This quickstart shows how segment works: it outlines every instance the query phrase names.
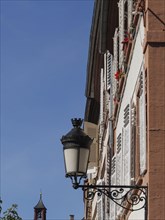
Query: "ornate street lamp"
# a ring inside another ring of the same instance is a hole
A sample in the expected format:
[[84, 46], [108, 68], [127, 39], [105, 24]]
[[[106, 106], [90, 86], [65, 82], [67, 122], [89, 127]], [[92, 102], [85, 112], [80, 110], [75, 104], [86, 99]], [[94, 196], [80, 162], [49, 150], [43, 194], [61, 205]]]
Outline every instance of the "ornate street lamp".
[[123, 185], [93, 185], [95, 184], [87, 185], [80, 185], [81, 179], [86, 177], [90, 151], [90, 147], [92, 140], [81, 128], [82, 123], [82, 119], [76, 119], [72, 119], [73, 127], [70, 132], [63, 136], [62, 135], [61, 141], [63, 145], [64, 156], [64, 160], [66, 173], [66, 177], [68, 177], [71, 179], [74, 189], [81, 188], [87, 193], [84, 193], [85, 199], [89, 200], [93, 199], [96, 193], [100, 196], [103, 194], [113, 201], [121, 207], [130, 211], [137, 211], [144, 208], [145, 210], [145, 215], [147, 215], [147, 196], [148, 198], [147, 191], [148, 187], [140, 185], [131, 185], [127, 186]]
[[74, 188], [78, 188], [79, 183], [82, 178], [86, 178], [87, 169], [89, 157], [90, 150], [90, 146], [92, 142], [92, 139], [87, 135], [84, 132], [81, 128], [82, 123], [82, 119], [78, 119], [74, 118], [76, 119], [72, 119], [73, 129], [68, 133], [66, 135], [62, 137], [61, 141], [63, 145], [65, 169], [66, 171], [66, 177], [70, 177], [72, 181], [73, 185]]

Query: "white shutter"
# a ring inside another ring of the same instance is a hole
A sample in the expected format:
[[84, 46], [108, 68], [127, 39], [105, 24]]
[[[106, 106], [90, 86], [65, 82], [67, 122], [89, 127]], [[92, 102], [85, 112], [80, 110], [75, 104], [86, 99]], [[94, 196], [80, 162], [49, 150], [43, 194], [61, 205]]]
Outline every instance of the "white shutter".
[[112, 69], [112, 56], [109, 51], [107, 51], [106, 56], [106, 69], [107, 83], [107, 90], [109, 90], [111, 85], [111, 81]]
[[113, 58], [112, 53], [111, 55], [109, 51], [107, 51], [106, 56], [106, 61], [107, 77], [107, 90], [109, 90], [108, 99], [109, 102], [108, 103], [109, 116], [110, 118], [113, 114], [113, 94], [112, 96], [113, 88], [112, 90], [113, 82], [114, 73], [113, 70]]
[[109, 91], [110, 91], [111, 80], [111, 76], [112, 62], [112, 56], [109, 52], [108, 50], [104, 55], [104, 102], [105, 106], [104, 107], [104, 112], [109, 111], [110, 95]]
[[99, 144], [100, 150], [102, 145], [102, 141], [104, 126], [104, 74], [103, 69], [101, 69], [100, 80], [100, 122], [99, 137]]
[[122, 43], [124, 39], [124, 0], [120, 0], [118, 4], [119, 12], [119, 68], [121, 68], [123, 61], [123, 48], [122, 50], [123, 46]]
[[117, 174], [116, 183], [118, 185], [122, 185], [122, 137], [121, 132], [117, 137], [117, 148], [116, 163], [116, 176]]
[[[111, 78], [112, 86], [112, 91], [111, 89], [112, 96], [112, 100], [113, 98], [114, 99], [117, 87], [117, 82], [114, 76], [115, 74], [118, 70], [118, 46], [119, 48], [118, 41], [118, 29], [116, 28], [113, 41], [114, 45], [114, 46], [113, 50], [114, 49], [113, 64], [113, 69]], [[113, 113], [114, 107], [113, 105], [112, 111]], [[113, 104], [113, 100], [112, 101]]]
[[128, 2], [128, 28], [130, 28], [132, 24], [132, 16], [133, 4], [133, 0], [127, 0]]
[[[110, 169], [111, 166], [110, 161], [110, 153], [109, 142], [108, 144], [107, 151], [106, 166], [106, 185], [110, 185], [110, 172], [111, 174]], [[110, 200], [108, 197], [105, 197], [106, 212], [106, 219], [109, 219], [109, 214]]]
[[118, 32], [118, 28], [116, 28], [113, 40], [113, 44], [114, 56], [113, 69], [114, 67], [113, 71], [114, 69], [114, 73], [118, 71], [118, 45], [119, 47], [118, 42], [118, 35], [119, 37]]
[[146, 170], [146, 110], [145, 93], [145, 75], [144, 71], [142, 71], [141, 76], [141, 95], [139, 99], [139, 116], [140, 136], [140, 174], [143, 174]]
[[[105, 208], [104, 199], [105, 196], [102, 194], [101, 196], [97, 195], [97, 220], [104, 220], [104, 212]], [[104, 185], [104, 181], [101, 179], [97, 181], [97, 185]]]
[[[116, 155], [114, 155], [111, 162], [111, 185], [116, 185]], [[110, 220], [115, 220], [116, 218], [116, 203], [111, 200], [110, 201]], [[114, 188], [113, 189], [114, 191]]]
[[131, 108], [131, 115], [130, 113], [131, 119], [131, 182], [134, 183], [135, 173], [135, 157], [136, 141], [136, 108], [134, 104], [135, 103], [132, 103]]
[[[123, 185], [123, 176], [122, 171], [123, 165], [122, 160], [123, 162], [122, 153], [122, 134], [120, 133], [117, 137], [117, 148], [116, 163], [116, 185]], [[119, 215], [122, 209], [121, 207], [117, 205], [116, 207], [117, 213], [117, 215]]]
[[123, 136], [123, 162], [124, 164], [123, 169], [123, 173], [124, 185], [130, 185], [131, 175], [131, 168], [130, 164], [131, 158], [131, 152], [130, 150], [131, 146], [130, 127], [130, 105], [128, 104], [124, 110], [124, 119]]
[[104, 122], [103, 121], [103, 115], [104, 101], [104, 94], [103, 96], [104, 88], [104, 74], [103, 69], [101, 69], [100, 78], [100, 123]]

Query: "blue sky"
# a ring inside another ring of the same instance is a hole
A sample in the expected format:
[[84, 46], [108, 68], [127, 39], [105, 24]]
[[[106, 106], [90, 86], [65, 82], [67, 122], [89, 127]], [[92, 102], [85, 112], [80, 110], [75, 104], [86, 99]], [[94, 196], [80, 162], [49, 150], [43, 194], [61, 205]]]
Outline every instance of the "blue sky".
[[60, 140], [61, 136], [66, 133], [72, 128], [70, 119], [74, 117], [84, 117], [85, 107], [85, 94], [86, 72], [90, 32], [93, 9], [93, 0], [30, 0], [1, 0], [1, 194], [4, 210], [13, 203], [18, 204], [18, 212], [23, 219], [33, 219], [33, 208], [37, 203], [39, 199], [40, 190], [42, 190], [44, 203], [47, 208], [47, 219], [69, 219], [69, 214], [74, 214], [76, 219], [81, 219], [83, 216], [83, 194], [81, 190], [76, 190], [72, 189], [70, 180], [65, 178], [62, 146]]

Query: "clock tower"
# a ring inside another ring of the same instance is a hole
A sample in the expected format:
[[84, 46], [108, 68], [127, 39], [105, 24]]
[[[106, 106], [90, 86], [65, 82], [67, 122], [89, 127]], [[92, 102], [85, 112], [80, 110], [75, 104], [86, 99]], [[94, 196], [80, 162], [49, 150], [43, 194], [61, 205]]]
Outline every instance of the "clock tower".
[[47, 210], [44, 204], [43, 205], [42, 197], [42, 193], [40, 193], [40, 197], [39, 201], [35, 207], [34, 208], [34, 220], [46, 220], [46, 210]]

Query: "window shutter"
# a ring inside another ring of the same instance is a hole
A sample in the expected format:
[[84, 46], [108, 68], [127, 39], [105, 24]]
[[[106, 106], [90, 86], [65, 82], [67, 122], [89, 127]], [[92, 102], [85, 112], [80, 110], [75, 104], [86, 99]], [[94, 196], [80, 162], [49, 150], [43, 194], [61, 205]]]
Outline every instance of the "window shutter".
[[112, 56], [108, 50], [106, 53], [106, 71], [107, 75], [106, 73], [107, 79], [107, 90], [109, 90], [111, 85], [111, 81], [112, 69]]
[[132, 24], [132, 16], [133, 4], [133, 0], [127, 0], [128, 2], [128, 28], [130, 28]]
[[124, 119], [123, 136], [123, 156], [124, 164], [123, 169], [124, 167], [123, 171], [124, 185], [130, 185], [131, 174], [130, 165], [130, 105], [128, 104], [124, 110]]
[[119, 52], [120, 50], [119, 55], [119, 68], [121, 68], [123, 61], [123, 47], [122, 43], [124, 39], [124, 0], [120, 0], [118, 4], [119, 12]]
[[114, 51], [114, 60], [113, 65], [114, 69], [114, 73], [117, 72], [118, 68], [118, 52], [119, 48], [117, 47], [119, 47], [118, 43], [119, 45], [118, 39], [119, 35], [118, 30], [118, 28], [116, 28], [113, 40], [113, 45], [114, 49], [113, 47]]
[[[106, 185], [110, 185], [110, 172], [111, 174], [110, 169], [111, 166], [110, 161], [110, 155], [109, 140], [108, 143], [107, 152], [107, 156], [106, 161], [107, 159], [106, 168]], [[109, 214], [110, 200], [107, 196], [106, 198], [106, 211], [107, 217], [106, 215], [107, 219], [109, 218]]]
[[[117, 148], [116, 163], [116, 185], [123, 185], [123, 181], [122, 170], [123, 166], [122, 161], [123, 161], [122, 154], [122, 134], [120, 133], [117, 137]], [[120, 206], [116, 206], [117, 215], [119, 215], [122, 209]]]
[[100, 80], [100, 121], [99, 125], [100, 123], [99, 134], [99, 146], [101, 149], [102, 143], [103, 134], [104, 126], [104, 74], [103, 69], [101, 69]]
[[142, 71], [140, 81], [141, 90], [139, 100], [139, 120], [140, 132], [139, 130], [140, 136], [140, 174], [143, 174], [146, 170], [146, 109], [145, 92], [145, 75], [144, 71]]
[[135, 173], [135, 159], [136, 143], [136, 107], [133, 105], [132, 104], [131, 111], [131, 179], [132, 183], [134, 183]]
[[104, 122], [103, 121], [103, 112], [104, 108], [103, 110], [104, 106], [104, 99], [103, 101], [104, 97], [104, 94], [103, 96], [104, 90], [104, 78], [103, 69], [101, 69], [100, 80], [100, 123]]
[[[114, 48], [113, 64], [112, 79], [111, 77], [112, 87], [111, 93], [112, 95], [111, 100], [112, 102], [110, 103], [113, 103], [113, 99], [114, 99], [117, 88], [117, 79], [116, 81], [114, 74], [115, 76], [115, 74], [118, 70], [118, 51], [119, 47], [118, 42], [118, 29], [116, 28], [113, 41], [114, 45], [114, 46], [113, 50]], [[114, 111], [114, 107], [112, 104], [112, 112]]]
[[105, 112], [109, 111], [110, 101], [110, 91], [111, 81], [111, 77], [112, 61], [112, 56], [109, 52], [108, 50], [104, 55], [104, 106], [105, 104], [104, 108], [104, 112]]
[[[104, 220], [104, 209], [105, 211], [104, 197], [105, 197], [103, 193], [101, 196], [97, 195], [97, 220]], [[97, 181], [97, 185], [104, 185], [104, 181], [101, 179]]]
[[118, 185], [122, 185], [122, 137], [121, 132], [117, 137], [117, 149], [116, 164], [116, 184]]
[[[111, 165], [111, 185], [116, 185], [116, 156], [115, 154], [112, 158]], [[110, 218], [111, 220], [115, 220], [116, 218], [115, 219], [116, 215], [116, 203], [114, 203], [114, 202], [110, 200]]]

